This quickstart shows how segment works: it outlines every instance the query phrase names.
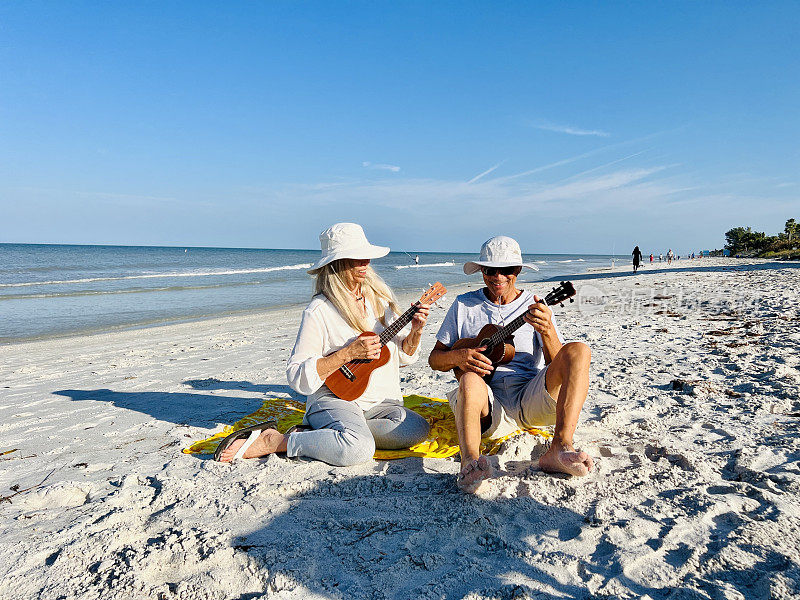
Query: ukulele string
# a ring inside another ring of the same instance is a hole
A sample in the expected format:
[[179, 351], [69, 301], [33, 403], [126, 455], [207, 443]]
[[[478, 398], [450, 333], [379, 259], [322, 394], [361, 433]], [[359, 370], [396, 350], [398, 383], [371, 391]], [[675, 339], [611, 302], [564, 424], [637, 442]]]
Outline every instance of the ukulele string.
[[[359, 372], [364, 370], [364, 366], [369, 364], [379, 359], [357, 359], [346, 364], [355, 378]], [[384, 330], [381, 335], [392, 329], [396, 329], [396, 325], [404, 315], [400, 315], [402, 316]], [[381, 349], [387, 344], [381, 341]]]
[[[401, 328], [397, 327], [398, 323], [410, 312], [409, 316], [413, 316], [419, 304], [423, 303], [426, 299], [425, 296], [432, 293], [433, 289], [429, 289], [420, 300], [414, 303], [411, 308], [402, 315], [384, 330], [381, 335], [385, 334], [388, 329], [396, 329], [391, 337], [394, 337]], [[366, 365], [378, 359], [358, 359], [346, 363], [337, 370], [341, 370], [344, 366], [348, 368], [355, 379], [358, 372], [363, 370], [362, 365]], [[387, 342], [382, 342], [382, 347], [386, 345]], [[434, 286], [429, 287], [434, 288]]]
[[[384, 335], [387, 331], [392, 330], [392, 339], [402, 328], [398, 327], [398, 323], [407, 315], [411, 318], [416, 311], [418, 306], [423, 301], [421, 300], [414, 303], [412, 307], [386, 328], [380, 335]], [[363, 371], [365, 366], [379, 359], [357, 359], [345, 364], [355, 378], [359, 371]], [[387, 344], [388, 340], [385, 342], [381, 342], [381, 348]]]

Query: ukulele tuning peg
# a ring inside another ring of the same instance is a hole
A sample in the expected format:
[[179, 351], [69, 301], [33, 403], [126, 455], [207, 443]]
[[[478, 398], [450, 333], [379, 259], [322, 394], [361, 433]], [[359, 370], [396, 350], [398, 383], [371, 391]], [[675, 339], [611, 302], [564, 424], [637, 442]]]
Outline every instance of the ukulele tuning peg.
[[570, 298], [569, 301], [570, 303], [574, 303], [574, 298]]
[[560, 302], [560, 305], [563, 309], [564, 306], [563, 301], [561, 304]]

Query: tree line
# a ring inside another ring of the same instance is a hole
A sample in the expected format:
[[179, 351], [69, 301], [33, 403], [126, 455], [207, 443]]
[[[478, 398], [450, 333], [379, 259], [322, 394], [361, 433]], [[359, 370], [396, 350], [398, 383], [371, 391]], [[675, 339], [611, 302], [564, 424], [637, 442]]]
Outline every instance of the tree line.
[[736, 227], [725, 233], [726, 241], [725, 249], [729, 249], [732, 255], [740, 255], [768, 257], [800, 258], [800, 252], [797, 248], [800, 244], [800, 225], [793, 218], [786, 221], [784, 231], [772, 236], [768, 236], [763, 232], [753, 231], [751, 227]]

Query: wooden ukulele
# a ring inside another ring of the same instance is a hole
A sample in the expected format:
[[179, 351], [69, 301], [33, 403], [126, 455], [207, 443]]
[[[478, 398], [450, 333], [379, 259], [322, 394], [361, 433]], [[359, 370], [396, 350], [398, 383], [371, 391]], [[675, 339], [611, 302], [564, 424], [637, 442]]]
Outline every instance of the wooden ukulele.
[[[524, 317], [529, 312], [526, 311], [504, 326], [493, 324], [488, 324], [484, 326], [476, 337], [460, 339], [454, 343], [451, 349], [474, 348], [485, 346], [486, 350], [481, 353], [492, 362], [493, 367], [510, 362], [515, 357], [515, 349], [513, 343], [513, 333], [525, 323]], [[576, 290], [571, 282], [565, 281], [555, 288], [545, 297], [544, 301], [548, 307], [560, 303], [563, 307], [563, 302], [568, 299], [573, 302], [572, 297], [576, 295]], [[465, 372], [456, 366], [453, 371], [458, 380]], [[483, 377], [487, 382], [493, 377], [493, 372]]]
[[[358, 359], [348, 362], [328, 376], [324, 383], [339, 398], [349, 401], [355, 400], [361, 396], [367, 388], [372, 372], [387, 363], [390, 357], [390, 351], [385, 345], [391, 340], [411, 321], [420, 304], [431, 304], [446, 294], [447, 290], [441, 283], [437, 282], [428, 288], [418, 301], [416, 302], [390, 325], [379, 335], [381, 346], [380, 357], [376, 359]], [[359, 337], [376, 334], [370, 332], [363, 332]]]

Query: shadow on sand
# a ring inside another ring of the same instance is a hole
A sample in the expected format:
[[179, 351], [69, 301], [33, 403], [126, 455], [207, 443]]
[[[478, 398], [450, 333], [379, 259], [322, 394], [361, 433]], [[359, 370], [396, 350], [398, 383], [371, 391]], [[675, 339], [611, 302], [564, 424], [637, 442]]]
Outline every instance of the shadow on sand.
[[211, 391], [222, 390], [242, 390], [259, 394], [251, 397], [227, 396], [209, 393], [153, 392], [119, 392], [108, 389], [82, 390], [55, 390], [53, 394], [67, 397], [75, 401], [94, 401], [107, 402], [118, 407], [150, 415], [156, 419], [182, 425], [202, 427], [212, 427], [219, 422], [232, 423], [260, 408], [266, 395], [289, 395], [300, 402], [306, 400], [286, 385], [256, 384], [245, 381], [221, 381], [214, 379], [184, 381], [192, 388]]
[[669, 273], [688, 273], [754, 271], [789, 269], [795, 269], [800, 268], [800, 261], [772, 261], [763, 263], [735, 265], [737, 264], [710, 266], [693, 265], [688, 267], [671, 267], [649, 270], [646, 265], [640, 268], [638, 272], [634, 275], [632, 268], [613, 272], [594, 272], [553, 277], [544, 281], [548, 282], [566, 280], [575, 281], [627, 277], [658, 276]]
[[[631, 557], [624, 533], [627, 522], [606, 523], [562, 507], [549, 506], [529, 496], [486, 500], [457, 493], [452, 474], [425, 472], [421, 458], [393, 462], [384, 474], [336, 481], [319, 481], [299, 492], [272, 505], [277, 516], [254, 531], [234, 539], [233, 549], [250, 554], [266, 570], [265, 597], [293, 590], [331, 598], [349, 597], [398, 599], [415, 598], [457, 599], [472, 595], [491, 598], [590, 598], [594, 597], [717, 598], [735, 588], [748, 597], [769, 597], [770, 569], [786, 567], [786, 558], [765, 547], [759, 560], [751, 568], [731, 569], [706, 577], [695, 568], [698, 556], [706, 561], [721, 548], [696, 549], [683, 545], [666, 553], [653, 550], [650, 560], [667, 581], [681, 581], [680, 585], [635, 581], [626, 572], [621, 556]], [[722, 518], [712, 539], [725, 541], [743, 523]]]

